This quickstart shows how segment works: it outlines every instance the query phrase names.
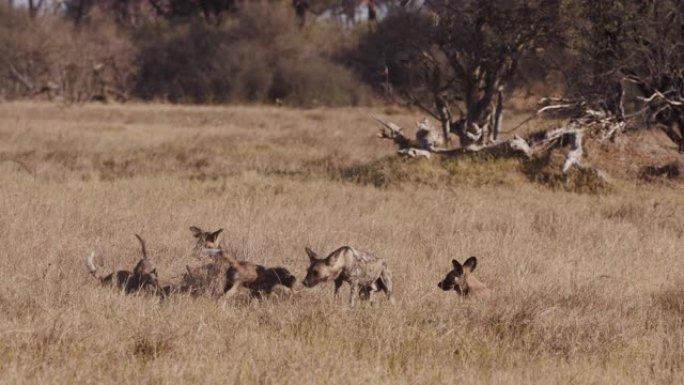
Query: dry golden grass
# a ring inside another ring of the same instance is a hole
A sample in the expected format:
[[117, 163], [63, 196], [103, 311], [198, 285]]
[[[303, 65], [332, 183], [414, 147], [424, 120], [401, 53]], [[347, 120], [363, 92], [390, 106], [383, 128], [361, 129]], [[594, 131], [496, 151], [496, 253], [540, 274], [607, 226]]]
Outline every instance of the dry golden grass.
[[[407, 125], [416, 117], [401, 111], [365, 110], [286, 110], [255, 107], [97, 106], [66, 108], [44, 104], [0, 104], [0, 348], [0, 383], [101, 383], [381, 384], [482, 384], [681, 383], [684, 379], [684, 264], [680, 254], [684, 225], [684, 199], [677, 187], [620, 186], [610, 193], [596, 196], [553, 191], [530, 183], [521, 176], [475, 177], [477, 169], [504, 174], [510, 165], [478, 164], [456, 167], [452, 179], [464, 178], [465, 183], [363, 185], [338, 176], [338, 170], [370, 163], [394, 152], [391, 145], [372, 138], [376, 130], [367, 115], [393, 113], [392, 118]], [[226, 241], [239, 257], [266, 264], [288, 266], [301, 280], [308, 262], [304, 245], [326, 253], [345, 243], [365, 248], [386, 259], [394, 275], [397, 303], [392, 307], [380, 296], [377, 306], [346, 307], [347, 286], [339, 303], [333, 301], [331, 284], [259, 301], [241, 296], [228, 301], [178, 296], [163, 302], [151, 296], [126, 296], [98, 286], [83, 266], [83, 256], [94, 250], [103, 271], [132, 267], [140, 254], [133, 232], [141, 232], [164, 280], [171, 281], [189, 265], [202, 263], [188, 256], [193, 243], [188, 226], [225, 227]], [[478, 276], [496, 291], [489, 300], [465, 300], [436, 288], [454, 257], [462, 260], [471, 254], [479, 257]]]

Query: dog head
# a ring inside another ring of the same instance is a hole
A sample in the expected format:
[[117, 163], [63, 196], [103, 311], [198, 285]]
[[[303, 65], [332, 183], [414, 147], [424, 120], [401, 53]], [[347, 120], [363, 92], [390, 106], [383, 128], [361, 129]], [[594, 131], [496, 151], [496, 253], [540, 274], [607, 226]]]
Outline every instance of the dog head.
[[198, 249], [215, 249], [220, 248], [220, 237], [223, 231], [222, 228], [215, 231], [214, 232], [206, 231], [194, 226], [191, 226], [190, 229], [197, 241], [195, 248]]
[[470, 275], [477, 265], [477, 258], [473, 256], [466, 260], [462, 266], [455, 258], [452, 261], [453, 268], [442, 281], [437, 284], [439, 288], [445, 291], [453, 290], [462, 295], [468, 295], [470, 290], [468, 282], [468, 276]]
[[307, 247], [305, 250], [310, 260], [310, 264], [307, 270], [306, 278], [302, 282], [304, 286], [310, 288], [315, 286], [319, 283], [328, 281], [336, 278], [338, 274], [335, 268], [337, 255], [332, 255], [326, 258], [321, 258], [314, 251]]

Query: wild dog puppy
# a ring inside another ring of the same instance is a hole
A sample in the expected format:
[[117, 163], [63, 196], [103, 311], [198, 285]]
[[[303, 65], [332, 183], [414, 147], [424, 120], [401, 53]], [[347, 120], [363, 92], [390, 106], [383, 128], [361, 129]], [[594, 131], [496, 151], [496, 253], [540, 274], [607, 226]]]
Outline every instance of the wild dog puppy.
[[343, 246], [334, 251], [325, 258], [321, 258], [314, 251], [307, 247], [305, 250], [310, 260], [310, 264], [308, 268], [306, 277], [303, 282], [304, 286], [311, 288], [322, 282], [333, 281], [336, 297], [343, 282], [347, 282], [351, 286], [350, 306], [354, 308], [358, 296], [365, 300], [372, 300], [372, 294], [380, 290], [384, 291], [390, 301], [393, 288], [391, 274], [384, 261], [370, 253], [347, 246]]
[[[187, 272], [183, 275], [181, 284], [178, 291], [198, 295], [208, 292], [215, 296], [221, 296], [224, 292], [224, 284], [223, 280], [229, 266], [221, 260], [214, 260], [213, 262], [197, 267], [192, 268], [186, 265]], [[219, 242], [223, 229], [219, 229], [215, 231], [206, 231], [195, 226], [190, 226], [190, 230], [196, 242], [193, 248], [193, 255], [198, 257], [207, 256], [202, 250], [209, 249], [216, 249], [220, 248]]]
[[195, 226], [191, 226], [190, 229], [197, 241], [194, 250], [199, 251], [203, 249], [212, 249], [220, 247], [219, 242], [223, 229], [221, 228], [213, 232], [203, 230]]
[[450, 291], [452, 290], [463, 296], [488, 294], [490, 291], [487, 286], [477, 279], [472, 273], [477, 265], [477, 258], [473, 256], [469, 257], [462, 266], [456, 259], [452, 259], [452, 264], [453, 268], [446, 276], [443, 280], [438, 283], [438, 287], [445, 291]]
[[144, 289], [151, 289], [161, 294], [166, 293], [159, 285], [156, 267], [148, 255], [144, 241], [138, 234], [134, 234], [141, 244], [142, 257], [138, 262], [132, 271], [122, 270], [116, 271], [104, 277], [98, 275], [96, 267], [94, 263], [94, 252], [89, 255], [86, 259], [86, 266], [91, 275], [97, 279], [104, 285], [110, 285], [123, 290], [127, 293], [132, 293], [140, 291]]
[[214, 232], [206, 232], [194, 226], [190, 228], [197, 241], [195, 248], [211, 256], [213, 262], [194, 269], [187, 267], [188, 272], [184, 277], [185, 289], [196, 294], [207, 291], [217, 296], [225, 294], [230, 298], [240, 286], [247, 288], [253, 296], [260, 296], [264, 294], [269, 294], [279, 285], [292, 289], [296, 281], [295, 277], [286, 269], [282, 267], [269, 268], [246, 261], [240, 261], [224, 251], [220, 244], [221, 229]]
[[229, 254], [224, 252], [222, 248], [216, 249], [204, 249], [211, 254], [214, 261], [214, 265], [219, 267], [219, 277], [223, 287], [223, 293], [229, 298], [234, 295], [239, 288], [243, 287], [249, 290], [253, 296], [259, 297], [265, 294], [270, 294], [277, 285], [281, 285], [286, 287], [292, 289], [296, 279], [287, 269], [281, 267], [269, 268], [246, 261], [240, 261], [236, 259]]

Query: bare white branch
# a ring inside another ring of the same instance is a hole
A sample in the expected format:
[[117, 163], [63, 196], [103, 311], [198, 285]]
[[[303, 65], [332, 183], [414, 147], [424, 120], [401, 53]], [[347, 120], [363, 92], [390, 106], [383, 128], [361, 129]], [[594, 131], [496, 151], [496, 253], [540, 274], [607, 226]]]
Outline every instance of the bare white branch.
[[431, 157], [431, 152], [426, 150], [414, 148], [406, 148], [398, 151], [399, 156], [404, 156], [412, 158], [425, 158], [430, 159]]

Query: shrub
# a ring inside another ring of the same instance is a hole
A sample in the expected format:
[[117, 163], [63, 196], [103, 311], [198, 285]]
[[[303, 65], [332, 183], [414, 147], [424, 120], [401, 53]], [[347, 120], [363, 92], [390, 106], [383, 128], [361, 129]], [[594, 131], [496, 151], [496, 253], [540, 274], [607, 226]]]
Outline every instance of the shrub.
[[59, 96], [74, 102], [105, 98], [109, 95], [125, 98], [132, 78], [135, 49], [127, 38], [111, 20], [96, 12], [78, 29], [57, 16], [44, 16], [38, 21], [30, 21], [26, 13], [0, 6], [0, 89], [7, 98], [16, 98], [46, 94], [50, 97]]
[[307, 38], [307, 32], [297, 29], [295, 20], [285, 7], [265, 4], [245, 4], [234, 19], [221, 26], [212, 26], [200, 21], [184, 26], [169, 26], [142, 31], [136, 35], [141, 49], [139, 58], [140, 70], [136, 82], [135, 93], [143, 99], [167, 99], [171, 101], [184, 103], [273, 102], [278, 99], [289, 105], [304, 106], [323, 105], [355, 105], [369, 101], [369, 91], [351, 72], [325, 55], [316, 45], [316, 41]]

